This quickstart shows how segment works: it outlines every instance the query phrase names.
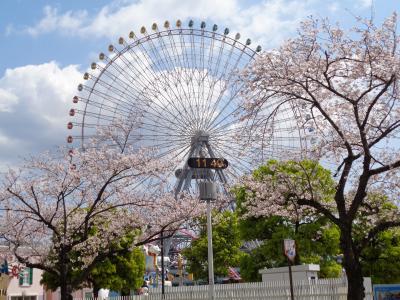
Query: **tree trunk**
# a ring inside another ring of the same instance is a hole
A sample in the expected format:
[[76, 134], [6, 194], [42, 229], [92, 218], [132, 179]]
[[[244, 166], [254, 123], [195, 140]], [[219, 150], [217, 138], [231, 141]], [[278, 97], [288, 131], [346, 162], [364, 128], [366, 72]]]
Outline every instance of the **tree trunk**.
[[67, 285], [65, 281], [61, 281], [60, 286], [60, 294], [61, 298], [59, 299], [64, 300], [68, 300], [68, 292]]
[[[301, 263], [301, 261], [299, 245], [296, 240], [296, 254], [294, 262], [294, 265], [300, 265]], [[297, 220], [295, 223], [295, 239], [297, 238], [299, 230], [300, 224], [299, 220], [298, 222]]]
[[130, 292], [129, 288], [122, 288], [120, 292], [121, 292], [121, 296], [130, 296]]
[[98, 297], [98, 295], [100, 288], [96, 283], [92, 283], [93, 285], [93, 296], [96, 300]]
[[65, 249], [61, 249], [59, 257], [60, 271], [60, 300], [71, 300], [72, 298], [71, 292], [73, 292], [68, 284], [68, 274], [67, 270], [68, 270], [66, 262], [66, 253]]
[[66, 280], [61, 281], [60, 286], [60, 300], [71, 300], [73, 299], [71, 287], [67, 285], [66, 278], [64, 279]]
[[364, 290], [362, 271], [358, 253], [354, 250], [351, 234], [351, 229], [347, 228], [345, 229], [341, 228], [340, 245], [341, 249], [343, 252], [343, 265], [346, 273], [348, 284], [348, 293], [347, 300], [363, 300], [365, 295]]

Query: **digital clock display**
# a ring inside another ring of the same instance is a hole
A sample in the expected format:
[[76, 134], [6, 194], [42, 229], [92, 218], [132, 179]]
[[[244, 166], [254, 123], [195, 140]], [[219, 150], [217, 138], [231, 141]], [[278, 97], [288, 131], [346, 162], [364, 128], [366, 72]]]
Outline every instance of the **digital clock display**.
[[207, 158], [193, 157], [188, 159], [188, 166], [192, 168], [213, 169], [224, 169], [228, 167], [228, 162], [226, 159], [222, 158]]

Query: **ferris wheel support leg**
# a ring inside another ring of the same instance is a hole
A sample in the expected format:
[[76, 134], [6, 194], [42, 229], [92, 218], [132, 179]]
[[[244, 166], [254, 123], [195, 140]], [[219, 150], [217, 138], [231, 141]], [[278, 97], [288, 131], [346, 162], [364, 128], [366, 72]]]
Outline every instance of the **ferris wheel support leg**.
[[[177, 197], [180, 192], [189, 188], [193, 172], [189, 169], [187, 161], [186, 161], [182, 170], [182, 174], [178, 179], [177, 183], [175, 187], [175, 197]], [[197, 148], [192, 145], [188, 155], [188, 157], [190, 157], [194, 155], [196, 149]]]

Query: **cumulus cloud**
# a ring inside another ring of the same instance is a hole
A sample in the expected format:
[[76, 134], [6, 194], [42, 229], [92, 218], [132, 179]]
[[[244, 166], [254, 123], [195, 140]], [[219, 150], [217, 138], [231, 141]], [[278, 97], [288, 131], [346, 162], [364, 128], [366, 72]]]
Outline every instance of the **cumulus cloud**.
[[358, 0], [356, 1], [357, 5], [358, 5], [365, 9], [366, 8], [371, 8], [371, 7], [373, 4], [373, 0]]
[[333, 13], [337, 12], [339, 10], [340, 6], [341, 5], [337, 2], [333, 2], [329, 4], [328, 7], [329, 11]]
[[63, 145], [67, 134], [66, 125], [68, 119], [68, 112], [73, 94], [82, 76], [77, 67], [73, 65], [62, 68], [54, 61], [39, 65], [30, 65], [6, 70], [5, 74], [0, 79], [0, 157], [0, 169], [4, 169], [5, 165], [11, 164], [17, 159], [16, 152], [22, 157], [32, 153], [36, 153], [57, 145]]
[[61, 31], [65, 33], [72, 33], [83, 25], [83, 21], [87, 18], [87, 11], [75, 11], [77, 12], [69, 11], [60, 15], [57, 8], [54, 8], [50, 6], [45, 6], [43, 10], [44, 16], [38, 23], [31, 27], [26, 28], [24, 31], [30, 35], [35, 36], [55, 31]]
[[129, 31], [134, 30], [138, 31], [143, 24], [149, 26], [154, 22], [162, 23], [166, 20], [175, 21], [177, 18], [187, 22], [190, 17], [196, 20], [209, 20], [223, 26], [231, 27], [232, 31], [240, 31], [246, 36], [251, 37], [256, 41], [264, 44], [269, 43], [275, 45], [294, 31], [300, 20], [312, 13], [312, 5], [315, 0], [265, 0], [249, 6], [244, 1], [236, 0], [209, 0], [191, 1], [169, 0], [160, 1], [156, 0], [115, 1], [105, 6], [94, 16], [83, 10], [77, 11], [69, 11], [61, 13], [55, 8], [48, 6], [44, 7], [44, 16], [37, 24], [25, 29], [25, 32], [33, 36], [54, 32], [83, 37], [101, 37], [116, 38], [122, 35], [127, 35]]
[[0, 88], [0, 112], [11, 112], [12, 110], [14, 105], [18, 103], [18, 97], [10, 91]]

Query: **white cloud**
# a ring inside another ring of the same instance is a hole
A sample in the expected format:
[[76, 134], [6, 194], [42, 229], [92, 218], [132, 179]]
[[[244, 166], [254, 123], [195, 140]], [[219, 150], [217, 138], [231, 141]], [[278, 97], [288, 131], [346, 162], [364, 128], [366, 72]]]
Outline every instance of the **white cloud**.
[[18, 103], [18, 97], [10, 91], [0, 88], [0, 112], [11, 112], [12, 110], [14, 105]]
[[83, 25], [83, 21], [87, 18], [87, 11], [75, 11], [77, 12], [68, 11], [60, 16], [57, 8], [53, 8], [50, 6], [45, 6], [43, 10], [44, 16], [35, 26], [27, 28], [24, 31], [33, 36], [60, 30], [65, 33], [73, 34], [77, 30]]
[[9, 36], [14, 32], [15, 32], [14, 26], [12, 24], [8, 24], [5, 29], [4, 34], [5, 36]]
[[55, 62], [51, 62], [39, 65], [29, 65], [12, 69], [7, 69], [4, 76], [0, 80], [0, 87], [8, 91], [16, 99], [20, 99], [19, 106], [24, 107], [24, 111], [28, 111], [36, 116], [36, 118], [44, 119], [51, 123], [58, 123], [59, 119], [65, 117], [66, 108], [64, 104], [72, 98], [67, 96], [74, 92], [82, 74], [77, 70], [77, 66], [72, 65], [61, 69]]
[[355, 5], [358, 5], [365, 9], [366, 8], [371, 8], [371, 7], [373, 4], [373, 0], [357, 0], [356, 2], [357, 4]]
[[93, 17], [86, 11], [70, 11], [60, 14], [57, 9], [49, 6], [44, 7], [44, 18], [24, 31], [34, 36], [51, 32], [56, 32], [84, 37], [106, 37], [115, 39], [121, 35], [126, 36], [131, 29], [137, 32], [144, 24], [148, 29], [154, 21], [162, 25], [165, 20], [170, 20], [173, 24], [178, 18], [186, 22], [191, 18], [198, 20], [208, 20], [222, 26], [231, 27], [232, 31], [240, 31], [244, 36], [253, 38], [253, 40], [264, 43], [270, 42], [276, 44], [293, 32], [301, 19], [312, 13], [312, 5], [315, 0], [265, 0], [244, 8], [245, 1], [235, 0], [202, 0], [196, 1], [166, 0], [162, 1], [154, 0], [138, 1], [115, 1], [105, 6]]
[[[0, 145], [0, 156], [3, 164], [15, 161], [17, 155], [23, 156], [50, 148], [55, 145], [64, 145], [67, 133], [66, 126], [68, 119], [68, 110], [72, 104], [72, 97], [82, 76], [77, 67], [72, 65], [62, 68], [54, 61], [39, 65], [30, 65], [6, 70], [5, 74], [0, 79]], [[4, 105], [3, 99], [8, 102]]]
[[12, 142], [12, 140], [1, 132], [0, 133], [0, 146], [3, 147], [11, 144]]
[[328, 7], [329, 11], [333, 13], [337, 12], [339, 10], [340, 6], [341, 5], [337, 2], [333, 2], [329, 4]]

